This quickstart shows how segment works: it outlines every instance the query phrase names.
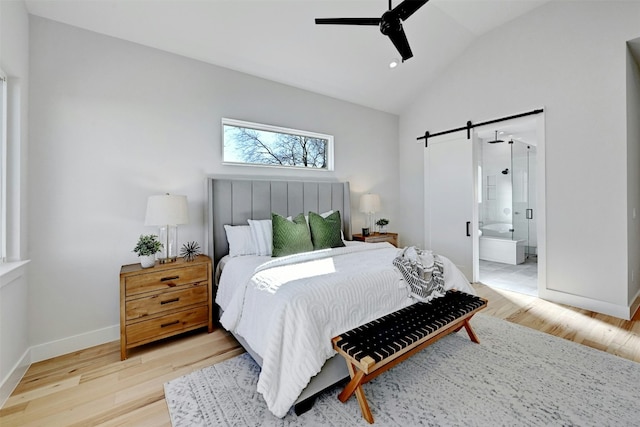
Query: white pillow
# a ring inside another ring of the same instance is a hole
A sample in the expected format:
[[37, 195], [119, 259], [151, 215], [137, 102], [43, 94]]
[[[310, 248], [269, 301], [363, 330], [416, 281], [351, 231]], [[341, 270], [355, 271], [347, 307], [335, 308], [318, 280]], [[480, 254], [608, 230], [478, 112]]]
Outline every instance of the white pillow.
[[233, 226], [231, 225], [224, 225], [225, 230], [229, 247], [229, 255], [233, 257], [245, 255], [255, 255], [257, 251], [256, 250], [253, 239], [250, 226], [246, 225]]
[[255, 249], [257, 255], [268, 256], [272, 255], [273, 238], [272, 235], [272, 223], [271, 219], [265, 220], [253, 220], [249, 219], [248, 221]]

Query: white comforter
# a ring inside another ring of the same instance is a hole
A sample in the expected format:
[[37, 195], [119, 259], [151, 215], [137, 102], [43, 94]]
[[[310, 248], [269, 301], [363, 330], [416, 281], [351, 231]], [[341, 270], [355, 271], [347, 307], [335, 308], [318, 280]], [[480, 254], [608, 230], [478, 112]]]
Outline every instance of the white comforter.
[[[225, 272], [234, 270], [230, 262], [223, 271], [217, 300], [225, 312], [220, 320], [225, 328], [244, 337], [247, 342], [263, 359], [262, 369], [257, 387], [274, 415], [283, 418], [313, 376], [319, 372], [326, 360], [335, 354], [330, 339], [345, 331], [414, 303], [409, 297], [401, 275], [391, 264], [399, 250], [387, 243], [357, 245], [293, 255], [269, 260], [259, 265], [252, 276], [243, 283], [226, 283]], [[454, 288], [471, 293], [475, 293], [462, 273], [447, 259], [443, 257], [446, 289]]]

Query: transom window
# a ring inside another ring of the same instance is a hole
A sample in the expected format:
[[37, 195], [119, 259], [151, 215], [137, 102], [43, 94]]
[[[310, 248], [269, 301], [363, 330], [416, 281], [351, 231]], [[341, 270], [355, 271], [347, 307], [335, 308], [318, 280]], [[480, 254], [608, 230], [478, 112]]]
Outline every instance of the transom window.
[[223, 163], [318, 170], [333, 170], [333, 136], [329, 135], [237, 120], [222, 118], [223, 144]]

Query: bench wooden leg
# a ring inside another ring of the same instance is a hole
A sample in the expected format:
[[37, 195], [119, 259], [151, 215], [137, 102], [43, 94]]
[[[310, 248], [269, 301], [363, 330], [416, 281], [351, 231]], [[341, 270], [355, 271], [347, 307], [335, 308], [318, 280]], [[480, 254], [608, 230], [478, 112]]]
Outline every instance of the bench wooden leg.
[[469, 324], [469, 319], [464, 320], [464, 326], [468, 334], [471, 341], [479, 344], [479, 340], [477, 336], [471, 327], [470, 322]]
[[364, 371], [357, 370], [352, 363], [347, 363], [347, 364], [351, 378], [350, 382], [346, 385], [342, 392], [338, 395], [338, 399], [343, 403], [347, 401], [351, 395], [355, 393], [358, 402], [364, 419], [369, 423], [373, 425], [374, 420], [367, 401], [362, 387], [365, 377]]
[[356, 388], [355, 393], [358, 401], [363, 417], [368, 423], [373, 424], [374, 420], [364, 393], [363, 389], [361, 385]]
[[338, 395], [338, 399], [343, 403], [347, 401], [356, 390], [357, 388], [361, 387], [363, 376], [364, 378], [364, 371], [358, 371], [354, 376], [352, 364], [348, 363], [350, 372], [351, 378], [350, 382], [346, 385], [342, 392]]
[[459, 331], [464, 327], [466, 330], [472, 342], [477, 343], [479, 343], [479, 340], [477, 336], [471, 327], [469, 321], [471, 317], [470, 317], [464, 321], [463, 324], [456, 328], [453, 332], [453, 333], [457, 333]]

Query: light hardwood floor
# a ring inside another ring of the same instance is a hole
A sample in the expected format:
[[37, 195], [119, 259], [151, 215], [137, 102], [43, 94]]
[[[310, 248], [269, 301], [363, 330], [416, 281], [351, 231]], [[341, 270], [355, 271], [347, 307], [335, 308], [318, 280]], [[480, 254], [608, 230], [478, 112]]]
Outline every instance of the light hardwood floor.
[[[0, 412], [0, 426], [171, 426], [162, 385], [169, 380], [240, 354], [244, 351], [231, 336], [218, 328], [212, 333], [200, 332], [173, 338], [131, 350], [127, 360], [120, 361], [119, 342], [113, 342], [33, 364]], [[578, 309], [551, 303], [529, 296], [491, 288], [477, 283], [478, 294], [490, 300], [488, 306], [482, 313], [503, 319], [618, 355], [640, 363], [640, 312], [630, 322]]]

